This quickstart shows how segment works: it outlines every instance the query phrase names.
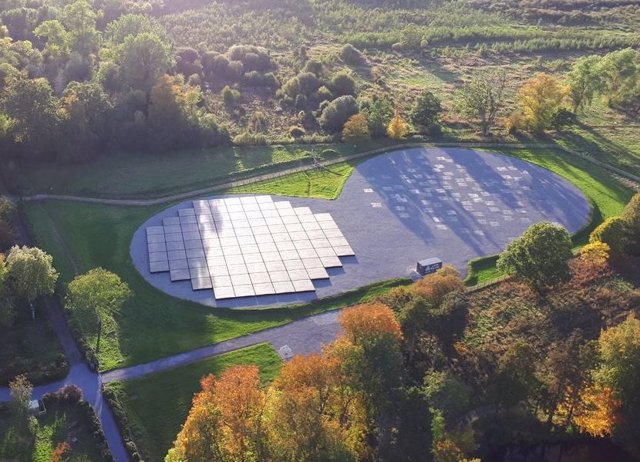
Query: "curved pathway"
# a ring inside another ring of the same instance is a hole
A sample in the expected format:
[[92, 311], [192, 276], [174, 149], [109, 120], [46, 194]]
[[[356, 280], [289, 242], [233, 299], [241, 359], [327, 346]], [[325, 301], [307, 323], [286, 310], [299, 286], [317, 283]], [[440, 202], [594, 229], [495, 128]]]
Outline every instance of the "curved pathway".
[[[292, 322], [285, 325], [178, 354], [148, 363], [110, 371], [100, 374], [91, 370], [81, 360], [81, 356], [70, 334], [62, 313], [61, 318], [55, 319], [57, 315], [52, 316], [52, 323], [61, 340], [71, 366], [69, 374], [64, 379], [48, 384], [34, 387], [33, 394], [34, 399], [40, 399], [44, 394], [54, 392], [68, 384], [74, 384], [82, 390], [85, 400], [90, 403], [99, 419], [108, 444], [116, 462], [125, 462], [129, 460], [123, 441], [113, 415], [102, 393], [103, 384], [116, 381], [129, 380], [165, 370], [185, 365], [218, 355], [260, 343], [270, 343], [287, 360], [291, 354], [309, 354], [321, 351], [322, 346], [334, 340], [340, 331], [338, 320], [339, 311], [330, 311]], [[8, 387], [0, 387], [0, 402], [8, 401], [10, 396]], [[49, 311], [54, 314], [58, 310], [49, 302]]]

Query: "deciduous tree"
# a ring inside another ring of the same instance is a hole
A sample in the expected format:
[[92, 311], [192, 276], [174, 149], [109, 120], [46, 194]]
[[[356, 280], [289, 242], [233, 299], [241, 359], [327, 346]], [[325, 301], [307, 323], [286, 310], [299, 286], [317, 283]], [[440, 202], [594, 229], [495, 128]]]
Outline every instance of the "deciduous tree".
[[355, 114], [348, 119], [343, 126], [342, 135], [344, 141], [350, 143], [357, 144], [370, 139], [369, 130], [367, 120], [364, 114]]
[[640, 387], [640, 321], [631, 314], [627, 319], [618, 325], [602, 331], [598, 343], [602, 364], [596, 375], [597, 382], [605, 387], [610, 388], [613, 393], [613, 397], [621, 402], [620, 412], [620, 421], [614, 426], [613, 437], [633, 453], [637, 453], [640, 449], [640, 428], [637, 424], [640, 419], [640, 396], [637, 391]]
[[504, 95], [507, 79], [506, 72], [502, 71], [488, 72], [474, 75], [469, 82], [466, 82], [461, 89], [458, 96], [458, 107], [468, 116], [478, 120], [482, 131], [483, 136], [489, 136], [492, 127], [494, 126], [498, 113], [502, 108], [504, 104]]
[[439, 115], [443, 111], [440, 99], [436, 97], [433, 93], [425, 89], [418, 98], [413, 107], [411, 114], [411, 120], [414, 125], [428, 127], [433, 124], [437, 123]]
[[387, 126], [387, 130], [386, 130], [388, 137], [395, 140], [399, 140], [405, 138], [409, 131], [409, 127], [408, 123], [404, 120], [397, 110]]
[[590, 235], [589, 239], [589, 243], [600, 242], [607, 244], [612, 254], [619, 255], [625, 252], [628, 244], [628, 234], [626, 221], [620, 217], [609, 217], [595, 229], [593, 231]]
[[573, 112], [576, 113], [581, 110], [590, 105], [596, 95], [603, 91], [605, 84], [604, 76], [600, 69], [600, 64], [601, 58], [598, 56], [587, 56], [579, 59], [573, 64], [571, 69], [567, 76], [567, 83], [569, 86], [569, 96], [572, 102], [573, 108]]
[[120, 311], [123, 304], [131, 297], [132, 293], [127, 284], [121, 280], [119, 276], [102, 268], [94, 268], [86, 273], [75, 277], [69, 284], [65, 301], [65, 306], [71, 310], [76, 318], [85, 329], [96, 325], [97, 317], [100, 313], [111, 315]]
[[535, 133], [541, 133], [546, 129], [550, 127], [558, 110], [564, 106], [569, 90], [567, 86], [562, 84], [558, 78], [544, 73], [539, 73], [524, 83], [518, 92], [517, 99], [518, 105], [523, 116], [526, 127]]
[[570, 276], [568, 261], [572, 257], [570, 236], [564, 228], [547, 222], [541, 222], [533, 225], [527, 229], [523, 235], [512, 241], [500, 255], [497, 262], [498, 269], [506, 273], [514, 276], [526, 282], [534, 288], [539, 291], [559, 283], [569, 280]]
[[18, 298], [22, 298], [31, 306], [32, 316], [35, 320], [35, 308], [32, 303], [40, 296], [52, 294], [59, 275], [53, 266], [53, 261], [52, 257], [42, 250], [37, 248], [21, 247], [15, 246], [10, 249], [7, 259], [7, 263], [8, 277], [13, 291]]
[[252, 460], [269, 460], [262, 421], [265, 404], [265, 392], [261, 389], [257, 366], [234, 366], [224, 371], [217, 380], [212, 374], [201, 379], [202, 391], [195, 395], [192, 407], [186, 421], [176, 439], [166, 458], [170, 462], [229, 461]]

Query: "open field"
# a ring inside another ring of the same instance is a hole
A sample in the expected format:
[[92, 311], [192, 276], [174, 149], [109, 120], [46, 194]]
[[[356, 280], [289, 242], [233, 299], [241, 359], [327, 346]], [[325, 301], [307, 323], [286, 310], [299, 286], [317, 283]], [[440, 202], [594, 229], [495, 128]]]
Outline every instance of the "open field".
[[[286, 323], [314, 313], [337, 308], [375, 296], [400, 282], [394, 281], [378, 284], [334, 298], [326, 299], [308, 305], [265, 311], [256, 310], [236, 311], [207, 308], [197, 304], [170, 297], [146, 283], [130, 261], [129, 248], [131, 236], [141, 223], [161, 208], [130, 208], [49, 201], [45, 203], [31, 203], [24, 206], [37, 243], [54, 257], [54, 263], [61, 273], [62, 289], [74, 276], [99, 266], [114, 272], [129, 284], [135, 294], [119, 313], [103, 313], [103, 330], [99, 356], [101, 369], [105, 370], [144, 362]], [[97, 333], [94, 329], [88, 329], [83, 334], [89, 345], [95, 346]]]
[[31, 193], [70, 194], [97, 197], [112, 197], [143, 198], [184, 192], [209, 186], [243, 176], [249, 176], [272, 171], [285, 166], [298, 166], [297, 161], [310, 160], [310, 151], [320, 159], [360, 152], [380, 146], [366, 143], [357, 147], [348, 144], [292, 145], [220, 148], [207, 150], [175, 151], [152, 154], [132, 155], [121, 154], [103, 157], [94, 162], [84, 164], [62, 165], [45, 163], [31, 164], [22, 169], [24, 190]]
[[281, 367], [281, 359], [269, 344], [260, 344], [215, 357], [189, 365], [155, 374], [131, 381], [110, 383], [105, 387], [119, 403], [126, 416], [128, 423], [134, 434], [134, 438], [140, 452], [150, 461], [162, 461], [185, 420], [191, 406], [193, 395], [200, 389], [199, 382], [201, 377], [210, 373], [217, 374], [230, 366], [242, 364], [255, 364], [259, 367], [262, 381], [267, 382], [273, 379]]

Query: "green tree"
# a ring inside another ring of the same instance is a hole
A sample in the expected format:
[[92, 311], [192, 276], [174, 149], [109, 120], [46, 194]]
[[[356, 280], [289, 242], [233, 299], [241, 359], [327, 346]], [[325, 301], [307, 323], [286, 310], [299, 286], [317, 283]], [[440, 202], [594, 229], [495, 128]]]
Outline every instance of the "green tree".
[[569, 94], [573, 107], [573, 112], [576, 113], [592, 103], [593, 99], [596, 95], [604, 90], [605, 83], [604, 76], [600, 69], [601, 58], [598, 56], [587, 56], [579, 59], [575, 62], [566, 77], [570, 89]]
[[507, 79], [506, 71], [498, 71], [496, 72], [488, 72], [474, 75], [469, 82], [466, 82], [461, 89], [458, 96], [458, 105], [462, 112], [471, 117], [478, 120], [482, 131], [483, 136], [489, 136], [491, 129], [494, 125], [499, 111], [504, 105], [504, 96]]
[[569, 280], [570, 276], [568, 261], [572, 257], [570, 236], [564, 228], [547, 222], [541, 222], [531, 226], [518, 238], [511, 242], [498, 258], [497, 267], [500, 271], [513, 276], [526, 282], [536, 290], [540, 291], [556, 284]]
[[32, 396], [33, 386], [26, 377], [25, 375], [19, 375], [9, 383], [11, 401], [10, 402], [10, 408], [14, 418], [20, 429], [24, 431], [29, 427], [29, 406]]
[[60, 126], [60, 118], [57, 110], [59, 104], [48, 81], [42, 77], [37, 79], [18, 79], [10, 81], [2, 96], [2, 105], [6, 113], [13, 121], [11, 132], [15, 141], [23, 145], [25, 149], [32, 157], [41, 158], [54, 153]]
[[371, 137], [378, 138], [386, 136], [386, 130], [389, 123], [394, 114], [393, 104], [391, 100], [387, 98], [376, 98], [372, 99], [364, 99], [360, 101], [360, 111], [366, 116]]
[[7, 271], [4, 256], [0, 253], [0, 328], [10, 327], [14, 323], [16, 315], [12, 299], [9, 293], [7, 282]]
[[68, 36], [70, 48], [85, 58], [89, 56], [98, 46], [100, 37], [96, 27], [96, 14], [88, 0], [77, 0], [67, 5], [62, 9], [61, 20], [68, 32]]
[[599, 70], [603, 75], [605, 82], [605, 94], [610, 104], [616, 106], [629, 106], [637, 113], [640, 109], [640, 91], [639, 87], [640, 77], [640, 52], [630, 48], [610, 52], [602, 58], [600, 63]]
[[329, 103], [324, 109], [319, 119], [319, 123], [324, 130], [332, 132], [337, 132], [341, 130], [344, 124], [350, 117], [358, 112], [358, 106], [355, 98], [349, 95], [345, 95], [337, 98]]
[[107, 95], [100, 84], [91, 82], [77, 82], [73, 81], [67, 86], [62, 97], [63, 128], [64, 138], [62, 142], [64, 147], [61, 151], [65, 159], [84, 160], [94, 157], [103, 150], [109, 142], [109, 115], [113, 108]]
[[142, 90], [148, 92], [159, 78], [166, 73], [172, 64], [171, 51], [169, 45], [154, 33], [145, 32], [138, 35], [125, 37], [124, 42], [118, 48], [115, 63], [119, 66], [122, 82], [125, 87]]
[[640, 193], [636, 193], [625, 207], [621, 216], [625, 222], [628, 233], [627, 237], [629, 245], [629, 252], [636, 254], [640, 253]]
[[628, 233], [626, 221], [621, 217], [609, 217], [595, 229], [591, 232], [589, 239], [589, 243], [600, 242], [608, 245], [612, 254], [617, 254], [619, 255], [625, 252], [628, 244]]
[[410, 117], [413, 124], [419, 126], [428, 127], [438, 122], [439, 115], [443, 111], [440, 100], [431, 92], [425, 89], [421, 94], [413, 107]]
[[598, 382], [612, 389], [615, 397], [623, 402], [620, 411], [622, 417], [614, 429], [613, 438], [624, 446], [633, 454], [638, 454], [640, 450], [640, 428], [637, 424], [640, 420], [640, 396], [637, 392], [640, 388], [640, 321], [631, 314], [627, 319], [618, 325], [607, 329], [601, 333], [598, 343], [602, 364], [596, 375]]
[[94, 268], [86, 273], [75, 277], [69, 284], [65, 301], [65, 306], [71, 310], [82, 326], [86, 328], [95, 325], [99, 314], [103, 313], [109, 315], [119, 312], [123, 304], [132, 296], [132, 292], [126, 283], [121, 280], [119, 276], [102, 268]]
[[333, 93], [337, 96], [349, 95], [356, 96], [356, 85], [355, 81], [352, 76], [345, 72], [338, 72], [331, 80], [331, 84], [330, 86]]
[[8, 277], [12, 291], [17, 297], [27, 301], [31, 309], [32, 317], [35, 320], [35, 309], [33, 302], [39, 297], [45, 295], [51, 295], [54, 291], [56, 282], [59, 276], [52, 263], [53, 261], [52, 257], [42, 250], [34, 247], [24, 247], [13, 246], [7, 257], [7, 263]]
[[350, 143], [356, 144], [370, 139], [369, 129], [366, 118], [363, 114], [355, 114], [348, 119], [343, 126], [342, 135], [344, 141]]

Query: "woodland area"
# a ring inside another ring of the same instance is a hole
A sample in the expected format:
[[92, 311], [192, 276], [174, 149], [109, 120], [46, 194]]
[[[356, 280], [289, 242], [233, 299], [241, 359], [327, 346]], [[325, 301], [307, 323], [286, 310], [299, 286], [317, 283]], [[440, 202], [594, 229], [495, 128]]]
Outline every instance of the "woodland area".
[[[291, 2], [287, 0], [214, 3], [163, 3], [42, 0], [3, 0], [0, 6], [0, 140], [5, 161], [83, 162], [117, 151], [135, 153], [229, 145], [334, 141], [358, 143], [371, 138], [420, 136], [432, 139], [464, 139], [471, 133], [508, 139], [521, 131], [540, 136], [544, 131], [574, 125], [591, 103], [605, 104], [623, 121], [636, 119], [640, 110], [640, 59], [637, 47], [638, 6], [626, 1], [610, 1], [586, 8], [582, 2], [531, 2], [517, 7], [511, 2], [399, 2], [391, 8], [370, 8], [377, 3], [340, 0]], [[508, 59], [515, 67], [515, 74], [501, 67]]]

